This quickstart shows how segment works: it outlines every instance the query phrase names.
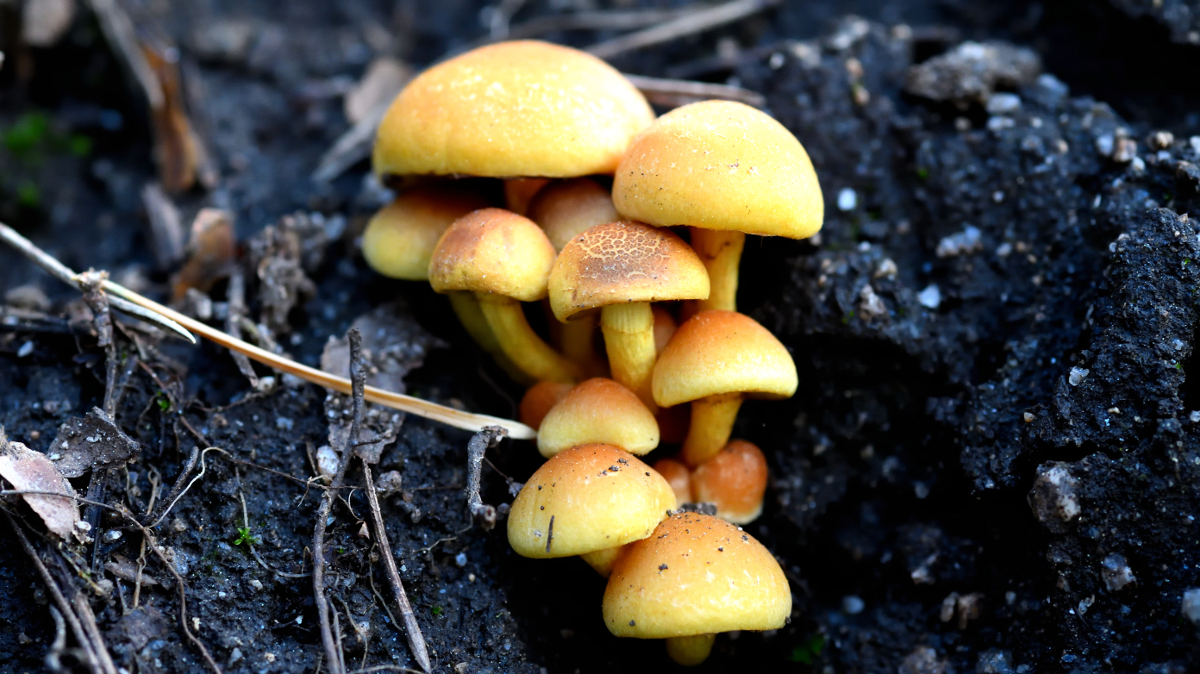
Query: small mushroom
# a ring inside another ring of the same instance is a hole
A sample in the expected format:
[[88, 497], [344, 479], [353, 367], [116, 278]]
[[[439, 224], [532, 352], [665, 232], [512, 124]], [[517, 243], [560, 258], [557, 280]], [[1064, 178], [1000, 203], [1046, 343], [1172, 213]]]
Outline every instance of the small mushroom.
[[678, 504], [693, 503], [690, 471], [686, 465], [679, 461], [671, 458], [664, 458], [656, 462], [653, 466], [654, 470], [664, 477], [673, 489]]
[[654, 416], [631, 391], [611, 379], [592, 378], [574, 387], [546, 415], [540, 427], [537, 441], [539, 452], [548, 458], [570, 447], [588, 443], [603, 443], [616, 446], [636, 455], [644, 455], [658, 446], [660, 438], [659, 429]]
[[580, 379], [579, 368], [555, 351], [536, 334], [526, 320], [520, 302], [533, 302], [545, 297], [550, 269], [555, 259], [555, 250], [543, 233], [531, 220], [502, 209], [489, 208], [475, 211], [455, 221], [441, 237], [431, 257], [429, 275], [433, 290], [440, 293], [472, 291], [505, 356], [531, 379], [571, 383]]
[[637, 394], [652, 412], [657, 408], [649, 386], [655, 361], [654, 322], [650, 302], [702, 298], [709, 293], [708, 277], [702, 263], [689, 246], [672, 232], [638, 223], [621, 221], [592, 227], [571, 240], [556, 259], [550, 275], [549, 292], [551, 306], [558, 320], [566, 322], [582, 312], [601, 308], [601, 325], [613, 378]]
[[539, 468], [529, 479], [512, 504], [507, 526], [509, 543], [518, 554], [532, 558], [554, 558], [581, 555], [605, 576], [617, 555], [606, 551], [647, 536], [675, 505], [674, 494], [665, 480], [642, 461], [618, 447], [602, 444], [586, 444], [558, 453]]
[[518, 413], [518, 418], [520, 422], [537, 430], [550, 410], [573, 388], [571, 384], [556, 382], [542, 381], [534, 385], [527, 390], [520, 403]]
[[551, 181], [545, 178], [509, 178], [504, 181], [504, 192], [506, 209], [526, 217], [529, 203], [539, 190]]
[[716, 633], [739, 630], [761, 631], [783, 627], [791, 611], [792, 600], [787, 578], [771, 553], [755, 539], [723, 519], [698, 513], [684, 512], [663, 520], [649, 537], [628, 545], [613, 566], [603, 600], [603, 617], [610, 632], [616, 636], [649, 639], [666, 639], [668, 654], [680, 665], [696, 665], [708, 658]]
[[699, 466], [720, 451], [727, 443], [740, 406], [746, 397], [781, 399], [793, 395], [799, 383], [795, 365], [786, 348], [768, 331], [751, 318], [735, 312], [713, 310], [697, 314], [682, 325], [665, 348], [654, 368], [653, 391], [656, 402], [665, 408], [691, 401], [692, 411], [688, 434], [683, 443], [682, 457], [689, 466]]
[[713, 458], [696, 468], [691, 475], [691, 493], [695, 502], [715, 503], [717, 507], [717, 516], [735, 524], [744, 525], [756, 519], [762, 513], [763, 499], [768, 477], [768, 468], [762, 451], [755, 444], [742, 440], [732, 440]]
[[788, 129], [764, 113], [745, 104], [728, 101], [703, 101], [669, 111], [636, 137], [615, 173], [613, 192], [614, 204], [623, 217], [657, 226], [691, 226], [691, 244], [709, 271], [713, 293], [696, 308], [735, 310], [738, 270], [746, 233], [799, 239], [810, 237], [821, 228], [825, 207], [817, 177], [805, 149]]

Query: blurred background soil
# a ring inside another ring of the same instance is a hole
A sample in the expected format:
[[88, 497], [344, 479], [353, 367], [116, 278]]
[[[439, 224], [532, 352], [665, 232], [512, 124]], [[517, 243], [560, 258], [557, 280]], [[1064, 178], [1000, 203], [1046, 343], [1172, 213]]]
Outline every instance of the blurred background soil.
[[[763, 446], [773, 471], [763, 517], [747, 528], [783, 562], [796, 600], [790, 624], [780, 631], [721, 636], [702, 671], [966, 673], [1198, 671], [1200, 649], [1200, 577], [1200, 388], [1189, 380], [1198, 324], [1200, 159], [1200, 2], [892, 0], [773, 2], [739, 20], [610, 58], [625, 73], [727, 84], [762, 95], [762, 106], [800, 137], [815, 163], [826, 199], [826, 223], [817, 241], [748, 241], [739, 306], [779, 336], [796, 358], [802, 387], [791, 401], [747, 403], [734, 434]], [[74, 269], [105, 268], [123, 285], [169, 300], [183, 259], [200, 275], [180, 305], [220, 326], [236, 305], [227, 271], [195, 262], [206, 251], [245, 276], [246, 331], [260, 343], [317, 366], [329, 341], [360, 325], [396, 388], [471, 410], [512, 418], [521, 393], [471, 343], [428, 287], [382, 279], [365, 267], [355, 241], [368, 216], [389, 199], [360, 153], [330, 150], [421, 67], [490, 39], [524, 34], [586, 48], [622, 35], [593, 17], [634, 12], [646, 27], [711, 5], [678, 1], [500, 0], [290, 2], [0, 1], [0, 217]], [[222, 348], [155, 339], [129, 328], [136, 340], [122, 339], [122, 392], [115, 417], [140, 454], [87, 493], [142, 513], [177, 480], [194, 448], [221, 447], [204, 455], [204, 474], [155, 529], [165, 553], [188, 585], [188, 622], [225, 672], [313, 672], [321, 659], [309, 550], [320, 491], [307, 484], [342, 409], [321, 390], [257, 369], [248, 377]], [[399, 429], [377, 468], [402, 482], [382, 503], [398, 566], [439, 672], [597, 672], [672, 667], [660, 644], [611, 638], [599, 615], [604, 582], [575, 560], [527, 561], [509, 550], [503, 531], [474, 528], [464, 506], [467, 433], [420, 419], [380, 416], [378, 427]], [[61, 425], [101, 404], [105, 361], [77, 296], [8, 249], [0, 249], [0, 424], [9, 438], [48, 453]], [[69, 574], [83, 587], [117, 666], [134, 673], [208, 671], [181, 628], [170, 573], [150, 556], [135, 594], [141, 538], [109, 515], [94, 515], [96, 539]], [[335, 507], [328, 534], [331, 596], [343, 620], [348, 669], [416, 667], [381, 598], [387, 591], [371, 540], [360, 535], [367, 502], [359, 490]], [[0, 673], [39, 670], [55, 636], [46, 588], [5, 522], [0, 535]], [[504, 441], [484, 466], [484, 501], [499, 505], [538, 465], [531, 443]], [[201, 208], [222, 209], [221, 224], [191, 232]], [[120, 48], [112, 17], [128, 17], [130, 43]], [[151, 66], [148, 83], [130, 68], [130, 49]], [[12, 500], [4, 508], [34, 524], [29, 509]]]

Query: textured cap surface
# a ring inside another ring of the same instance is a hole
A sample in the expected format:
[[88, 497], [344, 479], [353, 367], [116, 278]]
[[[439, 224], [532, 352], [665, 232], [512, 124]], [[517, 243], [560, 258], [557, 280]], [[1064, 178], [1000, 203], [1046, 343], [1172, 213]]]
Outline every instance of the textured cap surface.
[[441, 293], [458, 290], [497, 294], [527, 302], [539, 300], [546, 296], [548, 277], [556, 256], [555, 249], [538, 226], [526, 218], [501, 209], [488, 208], [472, 212], [455, 221], [445, 232], [435, 247], [430, 261], [429, 280], [434, 291]]
[[769, 630], [783, 627], [791, 610], [791, 592], [782, 569], [768, 550], [737, 527], [718, 518], [697, 513], [683, 513], [664, 520], [648, 538], [629, 545], [614, 565], [603, 600], [603, 617], [611, 633], [619, 637], [665, 638], [742, 630]]
[[563, 249], [552, 268], [549, 291], [552, 310], [561, 322], [580, 312], [612, 304], [708, 298], [709, 278], [702, 261], [686, 243], [672, 232], [635, 222], [621, 221], [596, 226], [575, 237]]
[[645, 98], [622, 74], [598, 58], [571, 48], [533, 41], [513, 41], [481, 47], [437, 65], [418, 76], [393, 101], [378, 130], [373, 158], [376, 174], [459, 174], [493, 177], [572, 177], [593, 174], [612, 174], [633, 137], [655, 118]]
[[675, 505], [675, 497], [670, 487], [661, 476], [631, 454], [611, 445], [591, 444], [569, 449], [554, 456], [532, 475], [514, 501], [508, 519], [508, 539], [514, 550], [524, 557], [551, 558], [577, 555], [617, 546], [646, 537]]
[[544, 417], [538, 432], [538, 448], [543, 457], [549, 457], [571, 447], [588, 443], [603, 443], [616, 446], [636, 455], [644, 455], [658, 446], [660, 438], [659, 430], [655, 417], [634, 393], [615, 381], [605, 378], [592, 378], [574, 387]]
[[486, 198], [470, 189], [452, 184], [427, 183], [414, 188], [400, 195], [371, 219], [364, 232], [362, 246], [364, 258], [375, 271], [385, 276], [407, 280], [424, 280], [428, 278], [429, 260], [436, 243], [454, 220], [474, 210], [489, 206]]
[[661, 117], [635, 139], [615, 174], [613, 197], [617, 209], [624, 217], [659, 226], [687, 225], [706, 229], [733, 230], [754, 234], [806, 238], [818, 232], [823, 220], [824, 204], [818, 180], [807, 153], [792, 133], [765, 113], [740, 103], [725, 101], [706, 101], [677, 108]]
[[751, 318], [737, 312], [713, 310], [699, 313], [681, 325], [660, 355], [654, 369], [652, 384], [654, 399], [660, 406], [669, 407], [713, 395], [740, 392], [750, 397], [785, 398], [793, 395], [798, 385], [798, 376], [793, 359], [777, 338]]

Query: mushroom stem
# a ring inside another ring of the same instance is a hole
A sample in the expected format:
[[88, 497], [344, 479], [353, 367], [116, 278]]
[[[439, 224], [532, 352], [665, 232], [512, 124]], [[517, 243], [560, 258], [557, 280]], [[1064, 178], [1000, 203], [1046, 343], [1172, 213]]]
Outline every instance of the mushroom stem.
[[594, 335], [597, 325], [597, 317], [594, 311], [579, 314], [573, 320], [560, 324], [560, 344], [563, 355], [568, 359], [583, 368], [588, 376], [602, 376], [604, 372], [604, 365], [597, 356], [593, 343]]
[[464, 329], [472, 339], [483, 351], [492, 356], [501, 369], [519, 384], [528, 385], [534, 381], [514, 364], [504, 352], [495, 334], [489, 325], [473, 293], [466, 291], [454, 291], [447, 294], [452, 308]]
[[695, 300], [691, 308], [693, 314], [712, 309], [736, 311], [736, 299], [740, 261], [745, 241], [745, 234], [737, 231], [721, 230], [711, 230], [692, 227], [690, 231], [691, 245], [704, 264], [709, 274], [711, 292], [707, 300]]
[[651, 381], [657, 353], [654, 338], [654, 320], [650, 302], [632, 302], [605, 306], [601, 309], [601, 325], [613, 378], [636, 394], [653, 414], [659, 409], [653, 398]]
[[542, 340], [529, 325], [519, 302], [512, 298], [490, 293], [476, 293], [480, 308], [496, 337], [503, 352], [519, 370], [535, 380], [571, 383], [578, 381], [581, 375], [579, 367], [567, 360]]
[[742, 393], [729, 393], [709, 396], [696, 400], [692, 403], [692, 412], [688, 434], [684, 441], [681, 456], [688, 465], [694, 468], [704, 463], [718, 454], [728, 441], [737, 415], [743, 400]]
[[678, 664], [684, 666], [695, 666], [701, 664], [708, 658], [715, 640], [715, 634], [710, 633], [690, 636], [666, 638], [666, 648], [669, 656]]
[[598, 574], [605, 578], [610, 576], [612, 569], [624, 546], [616, 546], [618, 547], [609, 548], [579, 555], [581, 559], [591, 566]]

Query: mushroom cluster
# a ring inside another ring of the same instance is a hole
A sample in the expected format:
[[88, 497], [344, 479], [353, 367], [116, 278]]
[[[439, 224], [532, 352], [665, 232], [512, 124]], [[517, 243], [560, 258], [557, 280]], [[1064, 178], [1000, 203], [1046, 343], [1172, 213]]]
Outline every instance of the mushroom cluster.
[[[529, 387], [520, 407], [521, 420], [539, 430], [537, 449], [548, 461], [530, 477], [513, 504], [508, 523], [509, 542], [519, 555], [536, 558], [579, 556], [610, 581], [602, 604], [605, 621], [613, 635], [667, 639], [668, 653], [681, 665], [703, 662], [718, 631], [778, 629], [791, 613], [791, 591], [774, 557], [739, 527], [759, 516], [767, 480], [767, 460], [753, 443], [730, 438], [742, 400], [789, 398], [798, 387], [797, 370], [786, 348], [760, 324], [735, 310], [739, 262], [746, 234], [805, 238], [820, 230], [824, 204], [813, 166], [797, 138], [767, 114], [738, 102], [708, 101], [680, 107], [657, 118], [641, 93], [617, 71], [589, 54], [537, 41], [514, 41], [482, 47], [435, 66], [413, 80], [395, 99], [379, 127], [373, 158], [375, 172], [400, 195], [370, 221], [363, 235], [363, 257], [384, 276], [427, 282], [446, 296], [467, 333], [518, 382]], [[639, 459], [663, 444], [681, 444], [678, 455], [648, 465]], [[527, 319], [527, 311], [544, 312], [549, 331], [540, 334]], [[689, 502], [715, 504], [715, 517], [679, 507]]]

